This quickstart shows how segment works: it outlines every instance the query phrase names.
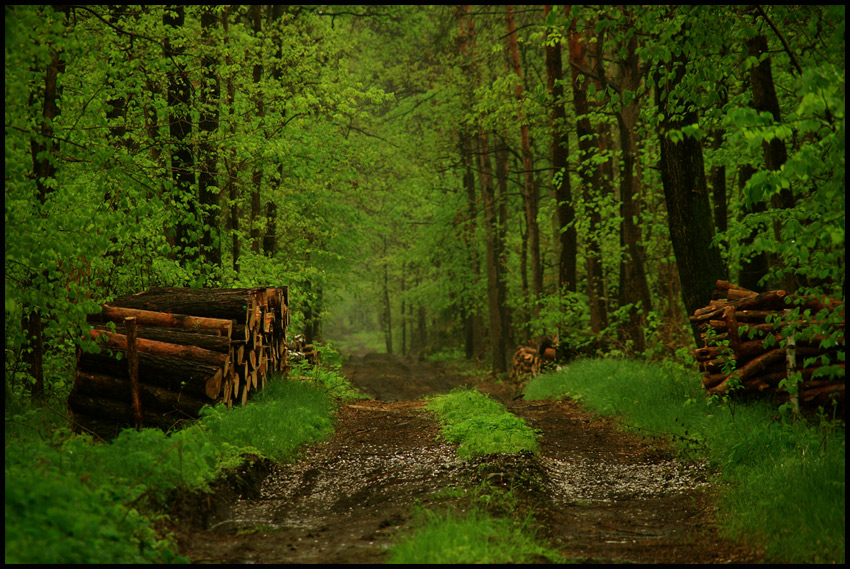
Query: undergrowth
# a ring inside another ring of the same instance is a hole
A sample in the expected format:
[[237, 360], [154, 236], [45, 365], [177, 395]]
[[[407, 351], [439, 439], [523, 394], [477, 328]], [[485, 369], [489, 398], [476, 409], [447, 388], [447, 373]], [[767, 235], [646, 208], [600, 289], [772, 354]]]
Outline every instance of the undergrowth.
[[775, 405], [765, 402], [739, 402], [710, 399], [705, 396], [699, 376], [695, 372], [638, 361], [620, 359], [578, 360], [561, 371], [539, 376], [529, 381], [524, 390], [525, 399], [554, 399], [571, 396], [593, 411], [620, 416], [625, 426], [645, 434], [668, 437], [673, 440], [684, 457], [707, 460], [718, 472], [722, 489], [721, 502], [722, 529], [729, 538], [740, 539], [764, 548], [768, 558], [776, 561], [799, 563], [819, 562], [844, 563], [845, 509], [845, 431], [843, 422], [820, 417], [812, 420], [802, 420], [781, 414]]
[[266, 387], [249, 405], [228, 410], [222, 406], [203, 409], [201, 419], [186, 429], [168, 434], [156, 429], [124, 430], [111, 443], [98, 444], [89, 436], [76, 433], [41, 407], [6, 417], [5, 442], [5, 561], [9, 563], [124, 563], [188, 561], [175, 554], [175, 543], [168, 535], [160, 536], [156, 529], [167, 496], [176, 489], [203, 490], [222, 473], [242, 463], [248, 454], [276, 460], [292, 460], [301, 446], [328, 436], [333, 431], [334, 392], [344, 397], [353, 396], [353, 391], [329, 375], [317, 381], [291, 381], [272, 376]]

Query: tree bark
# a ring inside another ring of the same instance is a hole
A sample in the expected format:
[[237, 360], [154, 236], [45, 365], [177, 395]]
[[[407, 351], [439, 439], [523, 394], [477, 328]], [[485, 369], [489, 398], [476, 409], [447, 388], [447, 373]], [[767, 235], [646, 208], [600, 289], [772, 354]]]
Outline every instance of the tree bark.
[[[569, 136], [566, 123], [566, 113], [564, 105], [564, 97], [561, 41], [553, 45], [545, 45], [545, 57], [547, 72], [547, 85], [552, 101], [552, 107], [550, 113], [550, 126], [552, 133], [552, 154], [553, 182], [557, 204], [556, 209], [559, 234], [558, 288], [561, 293], [565, 291], [575, 292], [577, 281], [577, 234], [574, 222], [575, 215], [573, 207], [570, 177], [568, 169], [569, 149]], [[545, 5], [544, 17], [550, 13], [552, 5]]]
[[198, 289], [158, 287], [133, 295], [127, 295], [116, 298], [111, 304], [115, 306], [166, 313], [201, 316], [207, 318], [234, 320], [237, 324], [254, 324], [257, 295], [265, 291], [265, 288], [249, 289]]
[[[30, 94], [33, 102], [40, 98], [43, 109], [37, 123], [37, 132], [30, 136], [31, 155], [37, 203], [41, 206], [45, 205], [48, 195], [54, 191], [50, 180], [55, 179], [58, 161], [59, 142], [54, 135], [53, 121], [60, 115], [59, 100], [59, 79], [66, 67], [60, 50], [52, 44], [49, 48], [50, 59], [44, 71], [43, 91]], [[44, 383], [44, 371], [43, 316], [40, 307], [25, 302], [23, 326], [29, 349], [23, 353], [23, 359], [27, 364], [34, 381], [32, 385], [32, 394], [37, 397], [43, 396], [45, 388]], [[56, 12], [62, 11], [67, 18], [66, 8], [54, 8]]]
[[221, 278], [221, 245], [218, 227], [220, 192], [217, 181], [217, 172], [218, 162], [217, 147], [213, 137], [219, 126], [218, 108], [220, 93], [218, 77], [216, 72], [217, 58], [213, 55], [215, 48], [211, 36], [218, 20], [210, 7], [204, 7], [201, 17], [201, 41], [206, 45], [206, 51], [202, 59], [203, 73], [202, 85], [199, 90], [200, 96], [201, 112], [199, 121], [201, 168], [199, 174], [199, 199], [201, 212], [202, 232], [200, 244], [201, 254], [211, 273], [207, 278], [207, 283], [213, 287]]
[[[620, 191], [622, 223], [621, 231], [623, 254], [620, 266], [619, 303], [621, 307], [631, 305], [626, 323], [621, 328], [621, 334], [634, 343], [634, 350], [640, 354], [647, 347], [644, 333], [646, 317], [652, 308], [644, 261], [646, 253], [640, 244], [642, 240], [638, 218], [641, 211], [636, 197], [640, 195], [640, 179], [634, 175], [637, 152], [636, 130], [640, 112], [639, 100], [637, 94], [642, 80], [637, 52], [637, 38], [632, 34], [625, 47], [625, 56], [618, 62], [620, 73], [620, 94], [632, 93], [631, 101], [623, 104], [617, 115], [622, 155], [620, 171]], [[631, 20], [632, 14], [629, 8], [623, 8], [629, 10], [627, 17]]]
[[517, 108], [517, 115], [520, 126], [522, 159], [524, 178], [523, 194], [528, 234], [528, 243], [531, 268], [533, 301], [535, 301], [533, 312], [535, 319], [539, 314], [539, 306], [536, 301], [540, 299], [543, 289], [543, 278], [540, 253], [539, 230], [537, 219], [538, 209], [538, 190], [534, 178], [534, 169], [529, 130], [529, 126], [523, 110], [524, 98], [524, 91], [522, 70], [519, 53], [514, 15], [512, 6], [506, 4], [505, 8], [509, 59], [512, 71], [516, 75], [515, 84], [515, 93]]
[[[769, 268], [769, 260], [766, 252], [758, 252], [742, 260], [738, 281], [742, 287], [755, 291], [765, 289], [761, 282], [767, 275]], [[747, 182], [755, 172], [754, 168], [748, 164], [742, 164], [739, 174], [739, 187], [742, 192]], [[744, 204], [741, 218], [751, 213], [762, 213], [767, 210], [764, 202], [756, 202], [751, 204]], [[751, 246], [759, 232], [757, 228], [752, 228], [749, 234], [743, 238], [744, 245]]]
[[[139, 375], [143, 383], [160, 386], [178, 393], [185, 393], [193, 397], [213, 399], [218, 395], [223, 375], [222, 367], [183, 358], [139, 351]], [[107, 352], [95, 353], [82, 352], [77, 369], [93, 373], [102, 373], [129, 381], [129, 374], [126, 359], [126, 349], [114, 347]], [[112, 353], [120, 353], [122, 357], [119, 361]]]
[[[688, 315], [709, 303], [716, 281], [726, 279], [726, 272], [718, 248], [712, 245], [714, 230], [704, 168], [703, 156], [700, 142], [693, 137], [681, 132], [682, 127], [697, 123], [697, 114], [690, 101], [674, 101], [674, 90], [684, 77], [687, 61], [681, 56], [673, 63], [678, 66], [674, 76], [656, 82], [656, 104], [663, 117], [659, 130], [660, 146], [660, 168], [668, 215], [668, 224], [677, 264], [683, 299]], [[675, 111], [670, 107], [675, 103], [684, 103], [685, 108], [678, 120], [671, 118]], [[692, 325], [693, 336], [698, 346], [702, 341], [697, 327]], [[673, 141], [668, 134], [673, 130], [680, 132], [681, 139]]]
[[[231, 265], [234, 272], [238, 274], [240, 270], [240, 256], [241, 252], [238, 192], [236, 158], [235, 148], [232, 144], [225, 158], [226, 179], [225, 188], [230, 205], [229, 218], [229, 228], [231, 235], [230, 247], [231, 251]], [[226, 96], [223, 107], [231, 110], [229, 136], [236, 137], [236, 121], [232, 111], [235, 99], [235, 90], [233, 64], [232, 58], [229, 54], [229, 50], [225, 50], [225, 62], [230, 72], [226, 79]], [[229, 20], [231, 16], [232, 7], [227, 7], [225, 11], [222, 20], [226, 42], [229, 37]]]
[[[770, 57], [764, 58], [764, 54], [768, 52], [767, 38], [762, 35], [757, 35], [746, 42], [749, 55], [759, 59], [759, 64], [750, 69], [750, 84], [753, 96], [753, 107], [760, 112], [769, 112], [772, 116], [775, 124], [781, 123], [781, 112], [772, 74]], [[765, 166], [769, 171], [779, 171], [787, 160], [787, 151], [784, 141], [778, 138], [774, 138], [769, 142], [765, 142], [763, 147]], [[775, 209], [793, 209], [795, 202], [793, 191], [789, 188], [784, 188], [771, 197], [771, 206]], [[779, 286], [790, 293], [797, 289], [797, 280], [793, 272], [788, 271], [783, 276]], [[781, 234], [782, 222], [777, 219], [774, 223], [774, 233], [777, 240], [781, 242], [782, 238]], [[771, 260], [772, 265], [780, 266], [783, 264], [780, 258], [774, 256]]]
[[[195, 192], [194, 156], [192, 150], [192, 124], [190, 119], [191, 89], [185, 64], [178, 62], [183, 53], [182, 49], [172, 47], [171, 39], [167, 36], [164, 43], [164, 55], [174, 66], [168, 73], [168, 89], [167, 100], [170, 116], [169, 132], [173, 146], [171, 154], [171, 166], [173, 186], [172, 193], [172, 203], [175, 214], [175, 242], [178, 248], [177, 257], [183, 264], [197, 259], [191, 232], [197, 225], [197, 199]], [[185, 10], [183, 6], [176, 6], [163, 11], [163, 24], [176, 32], [185, 25]]]
[[[496, 241], [497, 251], [498, 280], [497, 284], [498, 304], [501, 310], [502, 330], [502, 342], [507, 351], [512, 344], [511, 339], [511, 315], [507, 305], [507, 270], [506, 239], [508, 211], [507, 205], [508, 193], [508, 168], [509, 152], [504, 140], [500, 139], [496, 151], [496, 169], [498, 214], [496, 231], [497, 235]], [[511, 365], [509, 360], [506, 365]], [[506, 357], [511, 356], [507, 352]]]
[[[568, 32], [568, 40], [576, 122], [576, 128], [579, 150], [579, 163], [578, 170], [582, 185], [582, 195], [586, 206], [590, 211], [588, 218], [589, 226], [586, 241], [587, 292], [589, 301], [592, 334], [597, 335], [605, 326], [606, 315], [602, 295], [601, 253], [597, 234], [601, 219], [597, 209], [592, 206], [602, 186], [598, 168], [591, 163], [591, 158], [598, 150], [598, 146], [595, 142], [595, 132], [588, 117], [589, 109], [586, 86], [588, 66], [587, 55], [587, 46], [590, 40], [586, 32], [580, 33], [575, 28], [575, 24], [571, 22]], [[569, 7], [564, 9], [569, 12]]]
[[502, 314], [499, 291], [499, 256], [496, 203], [490, 155], [489, 138], [480, 128], [478, 135], [479, 177], [484, 217], [487, 283], [488, 299], [489, 331], [492, 371], [497, 374], [507, 372], [507, 348], [504, 341]]
[[[250, 235], [252, 252], [260, 253], [260, 231], [259, 220], [261, 213], [261, 191], [263, 175], [263, 161], [258, 158], [254, 167], [252, 179], [252, 184], [250, 218]], [[264, 103], [262, 94], [259, 89], [262, 78], [263, 68], [262, 63], [255, 63], [253, 67], [253, 82], [256, 90], [255, 97], [255, 107], [257, 115], [262, 120], [264, 113]], [[262, 30], [261, 6], [253, 5], [250, 9], [253, 30], [259, 41], [259, 35]], [[262, 49], [257, 55], [259, 61], [262, 61]]]

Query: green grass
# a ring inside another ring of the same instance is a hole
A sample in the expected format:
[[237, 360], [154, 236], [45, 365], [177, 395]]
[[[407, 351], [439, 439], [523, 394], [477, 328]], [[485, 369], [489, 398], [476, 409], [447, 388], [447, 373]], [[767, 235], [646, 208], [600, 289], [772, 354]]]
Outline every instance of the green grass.
[[619, 359], [579, 360], [562, 371], [536, 377], [524, 389], [525, 399], [574, 397], [590, 410], [622, 417], [624, 423], [645, 433], [670, 437], [685, 456], [704, 458], [719, 471], [722, 490], [720, 501], [722, 529], [728, 537], [743, 540], [764, 547], [770, 560], [797, 563], [824, 562], [843, 563], [845, 526], [845, 433], [843, 423], [812, 420], [797, 420], [781, 415], [776, 406], [766, 402], [722, 402], [706, 398], [697, 373], [643, 362]]
[[461, 458], [494, 453], [516, 453], [522, 451], [536, 452], [538, 448], [537, 438], [539, 434], [532, 429], [520, 418], [508, 412], [502, 404], [476, 390], [461, 387], [453, 390], [449, 393], [428, 398], [426, 402], [426, 408], [435, 414], [441, 426], [441, 434], [448, 442], [459, 445], [457, 451]]
[[[558, 553], [540, 544], [533, 531], [531, 515], [518, 515], [518, 500], [512, 488], [504, 489], [483, 483], [470, 490], [447, 489], [429, 499], [435, 502], [428, 508], [417, 506], [414, 510], [411, 532], [391, 547], [388, 559], [389, 563], [518, 563], [563, 561]], [[536, 452], [538, 448], [536, 432], [521, 419], [508, 412], [502, 404], [474, 389], [457, 388], [446, 394], [426, 398], [426, 408], [434, 414], [441, 425], [441, 435], [449, 442], [458, 444], [457, 453], [462, 458], [498, 453]]]
[[527, 520], [519, 522], [506, 518], [494, 517], [478, 508], [466, 512], [419, 509], [414, 517], [415, 532], [397, 543], [390, 550], [388, 562], [402, 564], [465, 564], [526, 563], [543, 560], [550, 561], [558, 559], [557, 554], [539, 544], [529, 529]]
[[312, 382], [287, 381], [271, 377], [265, 390], [246, 407], [208, 409], [194, 426], [169, 434], [155, 429], [125, 430], [110, 444], [95, 444], [90, 437], [75, 434], [40, 408], [6, 417], [5, 444], [5, 518], [6, 538], [5, 559], [7, 563], [126, 563], [187, 561], [174, 555], [174, 541], [154, 530], [162, 503], [173, 489], [203, 490], [224, 472], [244, 462], [247, 453], [276, 460], [293, 460], [302, 446], [328, 436], [333, 431], [332, 416], [336, 403], [331, 393]]

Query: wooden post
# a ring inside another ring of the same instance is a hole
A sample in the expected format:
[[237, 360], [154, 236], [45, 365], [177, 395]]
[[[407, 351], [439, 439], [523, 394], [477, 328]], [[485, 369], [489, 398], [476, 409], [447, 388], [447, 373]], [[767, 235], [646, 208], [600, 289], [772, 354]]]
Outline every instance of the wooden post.
[[[786, 339], [786, 378], [790, 385], [791, 378], [795, 375], [797, 370], [796, 363], [796, 344], [795, 337], [792, 335]], [[790, 401], [795, 415], [799, 415], [800, 412], [798, 390], [799, 392], [799, 385], [797, 385], [793, 393], [789, 392], [790, 396]]]
[[138, 362], [138, 355], [136, 341], [137, 333], [135, 317], [130, 316], [125, 318], [126, 333], [127, 341], [127, 358], [132, 391], [132, 402], [134, 413], [134, 422], [138, 430], [142, 426], [142, 416], [139, 391]]

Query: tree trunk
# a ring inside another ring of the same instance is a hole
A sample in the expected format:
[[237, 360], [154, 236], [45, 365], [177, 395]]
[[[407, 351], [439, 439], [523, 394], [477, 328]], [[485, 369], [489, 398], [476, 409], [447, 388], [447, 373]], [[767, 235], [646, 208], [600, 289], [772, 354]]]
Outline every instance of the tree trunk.
[[[171, 40], [167, 35], [164, 44], [164, 57], [175, 66], [168, 73], [168, 89], [167, 100], [170, 116], [169, 132], [174, 149], [171, 154], [172, 190], [172, 202], [175, 214], [175, 243], [178, 248], [177, 255], [182, 264], [198, 259], [197, 253], [191, 252], [195, 248], [190, 234], [197, 225], [197, 200], [195, 193], [194, 157], [192, 151], [192, 125], [190, 117], [191, 89], [185, 64], [178, 62], [183, 52], [182, 48], [173, 48]], [[163, 24], [177, 32], [185, 24], [185, 10], [182, 5], [165, 10], [163, 14]]]
[[[239, 231], [240, 227], [239, 218], [238, 188], [237, 181], [238, 171], [236, 165], [236, 153], [235, 148], [232, 144], [226, 158], [226, 179], [225, 188], [230, 205], [229, 228], [231, 235], [231, 262], [233, 271], [238, 274], [240, 270], [240, 244]], [[226, 81], [226, 98], [223, 107], [232, 111], [235, 99], [234, 71], [230, 71]], [[225, 37], [227, 41], [229, 30], [229, 23], [232, 7], [227, 7], [222, 19]], [[232, 113], [229, 119], [230, 123], [230, 130], [229, 135], [233, 138], [236, 134], [236, 125], [235, 118]], [[233, 61], [228, 49], [225, 56], [225, 63], [229, 69], [233, 70]]]
[[587, 291], [590, 308], [591, 331], [595, 336], [603, 329], [606, 316], [603, 299], [599, 293], [602, 287], [601, 256], [598, 235], [598, 228], [601, 221], [598, 211], [592, 206], [602, 185], [599, 175], [599, 170], [590, 160], [598, 151], [598, 145], [594, 143], [595, 135], [588, 117], [589, 105], [587, 98], [586, 81], [581, 77], [588, 71], [587, 48], [590, 39], [586, 32], [580, 33], [576, 31], [575, 24], [571, 23], [568, 32], [568, 41], [576, 118], [576, 128], [579, 150], [579, 163], [578, 170], [582, 186], [582, 194], [586, 208], [590, 209], [588, 233], [586, 240]]
[[[385, 345], [387, 354], [393, 354], [392, 323], [392, 318], [391, 303], [389, 291], [389, 283], [388, 268], [386, 264], [384, 265], [383, 286], [383, 318], [385, 337]], [[384, 251], [386, 254], [386, 238], [384, 238]]]
[[[620, 75], [620, 92], [634, 94], [629, 103], [623, 105], [617, 116], [622, 154], [620, 181], [621, 215], [623, 219], [621, 235], [624, 250], [620, 268], [619, 306], [631, 305], [627, 320], [620, 332], [634, 343], [634, 350], [639, 353], [646, 349], [646, 341], [644, 333], [646, 316], [652, 309], [649, 288], [644, 265], [645, 253], [640, 244], [642, 240], [638, 219], [641, 210], [636, 197], [640, 195], [640, 179], [634, 175], [637, 150], [636, 131], [640, 110], [637, 94], [641, 81], [639, 62], [636, 50], [638, 41], [633, 34], [626, 45], [625, 57], [619, 61]], [[627, 17], [633, 17], [630, 11]]]
[[[769, 260], [766, 252], [758, 252], [742, 260], [740, 273], [737, 282], [744, 288], [755, 291], [765, 290], [762, 281], [767, 275], [769, 270]], [[746, 184], [755, 172], [754, 168], [748, 164], [742, 164], [739, 174], [739, 187], [742, 193]], [[741, 218], [751, 213], [762, 213], [767, 210], [764, 202], [757, 202], [750, 204], [744, 204]], [[757, 228], [753, 228], [748, 235], [744, 237], [743, 242], [744, 246], [751, 246], [759, 232]]]
[[166, 313], [201, 316], [207, 318], [234, 320], [238, 324], [252, 323], [256, 316], [256, 293], [265, 290], [264, 288], [249, 289], [198, 289], [159, 287], [134, 295], [127, 295], [116, 298], [111, 304], [117, 306]]
[[484, 219], [488, 302], [490, 348], [492, 371], [497, 374], [507, 372], [507, 349], [504, 343], [502, 312], [499, 295], [499, 256], [496, 203], [490, 155], [489, 138], [487, 134], [479, 128], [478, 139], [479, 173], [479, 183], [481, 191]]
[[206, 45], [207, 50], [201, 61], [204, 69], [202, 84], [199, 90], [200, 96], [201, 112], [199, 121], [201, 168], [199, 174], [199, 201], [201, 210], [202, 232], [200, 247], [202, 256], [212, 274], [207, 277], [207, 285], [214, 286], [221, 278], [221, 246], [218, 228], [218, 216], [220, 192], [217, 181], [217, 146], [213, 137], [219, 126], [218, 108], [220, 93], [218, 78], [216, 73], [217, 59], [213, 56], [214, 50], [212, 35], [217, 19], [210, 7], [205, 7], [201, 17], [202, 42]]
[[[768, 50], [766, 37], [762, 35], [757, 35], [746, 42], [749, 55], [758, 58], [761, 62], [756, 66], [752, 67], [750, 71], [750, 81], [753, 98], [753, 107], [760, 112], [769, 112], [772, 116], [775, 125], [781, 122], [781, 113], [773, 79], [770, 58], [762, 58]], [[769, 143], [765, 142], [763, 146], [765, 166], [770, 171], [779, 171], [787, 160], [787, 151], [784, 141], [778, 138], [774, 138]], [[789, 188], [783, 188], [779, 193], [771, 196], [771, 206], [775, 209], [793, 209], [795, 202], [793, 191]], [[792, 271], [784, 271], [779, 286], [784, 290], [792, 292], [797, 288], [797, 280]], [[776, 239], [781, 242], [782, 238], [781, 234], [782, 222], [777, 219], [774, 223], [774, 231]], [[780, 258], [775, 257], [770, 261], [775, 267], [783, 264]]]
[[[37, 135], [31, 135], [30, 140], [32, 163], [37, 202], [41, 207], [45, 204], [49, 194], [53, 192], [53, 180], [56, 175], [56, 165], [58, 161], [59, 142], [54, 136], [53, 122], [60, 113], [58, 104], [60, 91], [58, 81], [65, 68], [65, 63], [61, 56], [61, 52], [54, 46], [49, 46], [50, 59], [44, 72], [44, 80], [43, 91], [30, 94], [34, 104], [40, 97], [42, 106], [41, 116], [37, 122]], [[27, 364], [34, 381], [31, 394], [40, 398], [44, 393], [44, 371], [43, 316], [40, 307], [25, 302], [23, 325], [28, 346], [23, 355], [23, 359]], [[58, 11], [64, 11], [68, 8], [53, 8]]]
[[[672, 120], [672, 111], [669, 107], [674, 96], [673, 91], [684, 75], [687, 61], [680, 58], [675, 76], [656, 80], [656, 106], [664, 118], [660, 126], [660, 168], [668, 215], [669, 230], [677, 264], [683, 300], [688, 314], [708, 304], [716, 282], [726, 278], [726, 272], [718, 248], [712, 244], [714, 229], [704, 169], [703, 155], [700, 142], [693, 137], [680, 132], [683, 126], [697, 124], [697, 114], [688, 101], [684, 101], [686, 109], [679, 120]], [[673, 129], [681, 133], [681, 140], [673, 141], [667, 134]], [[692, 325], [694, 339], [699, 347], [702, 341], [697, 327]]]
[[[217, 396], [222, 381], [223, 371], [221, 367], [198, 361], [155, 353], [138, 352], [139, 376], [145, 378], [144, 383], [155, 385], [169, 389], [177, 393], [185, 393], [192, 397], [213, 399]], [[130, 381], [126, 357], [126, 349], [111, 347], [108, 352], [94, 353], [81, 353], [78, 364], [78, 369], [93, 373], [102, 373]], [[113, 353], [120, 353], [122, 358], [117, 360]]]
[[271, 200], [267, 202], [266, 213], [266, 230], [263, 239], [263, 250], [265, 255], [270, 258], [275, 256], [277, 239], [276, 232], [276, 227], [277, 204]]
[[522, 158], [524, 177], [524, 189], [523, 194], [528, 232], [529, 253], [531, 264], [532, 288], [534, 303], [533, 313], [535, 318], [539, 315], [539, 306], [536, 301], [540, 298], [543, 288], [543, 278], [540, 253], [539, 230], [537, 219], [538, 207], [538, 190], [534, 179], [533, 164], [528, 122], [523, 111], [524, 91], [522, 71], [519, 53], [513, 9], [511, 5], [506, 5], [505, 8], [509, 57], [510, 64], [513, 72], [516, 76], [515, 83], [515, 93], [518, 119], [520, 126]]
[[[496, 151], [496, 168], [497, 190], [496, 200], [498, 205], [497, 232], [496, 243], [497, 249], [498, 281], [497, 285], [498, 303], [501, 311], [502, 331], [502, 342], [507, 351], [512, 344], [511, 339], [511, 315], [507, 306], [507, 267], [506, 244], [507, 220], [508, 172], [508, 166], [509, 154], [507, 146], [504, 141], [500, 139]], [[506, 353], [507, 358], [510, 353]]]
[[[569, 136], [566, 123], [566, 113], [564, 105], [564, 97], [561, 41], [553, 45], [545, 45], [545, 57], [547, 72], [547, 86], [553, 102], [550, 117], [550, 126], [552, 133], [552, 151], [553, 185], [555, 189], [557, 221], [559, 234], [558, 288], [561, 294], [565, 291], [575, 292], [577, 281], [577, 236], [574, 220], [575, 215], [573, 207], [570, 177], [568, 169], [569, 147]], [[551, 10], [550, 4], [544, 7], [544, 15], [548, 15]]]
[[[250, 218], [250, 228], [251, 250], [256, 253], [260, 253], [260, 231], [259, 220], [261, 213], [261, 191], [263, 175], [263, 162], [258, 156], [255, 164], [252, 179], [252, 184]], [[262, 119], [264, 112], [264, 104], [260, 88], [262, 78], [263, 66], [260, 62], [253, 65], [253, 82], [256, 90], [255, 97], [255, 107], [257, 116]], [[252, 21], [252, 28], [258, 40], [262, 29], [261, 5], [253, 5], [250, 9]], [[262, 50], [257, 55], [258, 59], [262, 62]]]

